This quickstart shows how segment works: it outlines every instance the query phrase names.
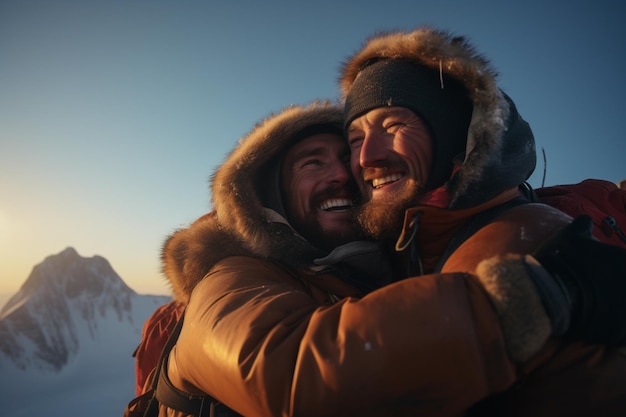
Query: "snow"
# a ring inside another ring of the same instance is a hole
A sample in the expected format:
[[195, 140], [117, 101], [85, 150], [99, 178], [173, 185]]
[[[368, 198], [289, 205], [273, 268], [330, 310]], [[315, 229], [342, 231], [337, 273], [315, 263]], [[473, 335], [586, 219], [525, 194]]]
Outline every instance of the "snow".
[[[40, 266], [35, 285], [27, 280], [21, 291], [21, 298], [14, 297], [15, 303], [5, 310], [0, 318], [0, 399], [3, 417], [88, 415], [92, 417], [122, 416], [125, 405], [135, 396], [135, 362], [132, 354], [140, 341], [143, 323], [156, 308], [168, 302], [170, 297], [135, 294], [109, 267], [103, 269], [103, 259], [81, 258], [77, 253], [65, 251], [55, 257], [48, 257]], [[70, 296], [60, 299], [59, 289], [65, 288], [68, 282], [73, 286]], [[76, 287], [76, 280], [83, 282]]]

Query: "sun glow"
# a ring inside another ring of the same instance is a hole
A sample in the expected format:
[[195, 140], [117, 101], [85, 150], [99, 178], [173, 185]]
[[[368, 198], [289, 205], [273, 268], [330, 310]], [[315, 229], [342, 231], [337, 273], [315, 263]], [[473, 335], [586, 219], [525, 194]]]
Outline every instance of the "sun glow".
[[9, 218], [8, 216], [3, 209], [0, 208], [0, 242], [3, 242], [8, 240], [9, 234]]

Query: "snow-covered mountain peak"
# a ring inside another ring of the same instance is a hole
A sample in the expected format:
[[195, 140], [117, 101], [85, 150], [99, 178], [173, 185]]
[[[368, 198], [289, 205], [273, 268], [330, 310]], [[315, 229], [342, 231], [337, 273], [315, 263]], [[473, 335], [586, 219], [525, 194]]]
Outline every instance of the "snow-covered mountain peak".
[[10, 417], [43, 414], [52, 416], [82, 414], [87, 410], [94, 417], [120, 415], [125, 405], [135, 394], [135, 364], [132, 354], [140, 341], [144, 322], [157, 308], [171, 300], [168, 296], [141, 295], [129, 288], [113, 269], [107, 260], [100, 256], [82, 258], [75, 249], [68, 247], [60, 253], [47, 257], [35, 267], [20, 289], [7, 303], [0, 313], [0, 402], [3, 416]]
[[[82, 346], [92, 345], [96, 342], [110, 342], [102, 339], [113, 336], [108, 334], [112, 328], [120, 330], [115, 337], [139, 340], [143, 322], [155, 307], [168, 301], [168, 297], [140, 296], [125, 284], [106, 259], [100, 256], [88, 258], [81, 257], [74, 248], [69, 247], [58, 254], [50, 256], [34, 267], [28, 278], [17, 293], [9, 300], [0, 313], [0, 368], [10, 365], [22, 370], [35, 368], [47, 372], [59, 372], [76, 358]], [[140, 304], [142, 311], [138, 318], [137, 310]], [[147, 297], [152, 301], [146, 308]], [[101, 330], [107, 328], [106, 335]]]
[[52, 303], [56, 300], [84, 298], [90, 301], [108, 294], [127, 299], [134, 293], [114, 271], [107, 260], [100, 256], [88, 258], [81, 257], [74, 248], [69, 247], [56, 255], [48, 256], [44, 261], [34, 267], [30, 275], [18, 292], [5, 306], [0, 313], [0, 319], [6, 316], [10, 311], [14, 309], [16, 304], [22, 305], [26, 299], [31, 299], [36, 303]]

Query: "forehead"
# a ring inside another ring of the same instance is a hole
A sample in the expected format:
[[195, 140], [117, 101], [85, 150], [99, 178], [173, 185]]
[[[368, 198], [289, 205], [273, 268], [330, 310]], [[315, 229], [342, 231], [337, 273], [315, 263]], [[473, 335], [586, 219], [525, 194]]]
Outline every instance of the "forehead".
[[338, 154], [347, 150], [347, 144], [343, 136], [335, 133], [321, 133], [319, 134], [312, 135], [299, 141], [288, 150], [285, 157], [285, 161], [287, 164], [312, 155]]
[[416, 113], [409, 108], [397, 106], [390, 107], [381, 107], [373, 109], [353, 120], [348, 129], [356, 128], [381, 123], [386, 117], [415, 117]]

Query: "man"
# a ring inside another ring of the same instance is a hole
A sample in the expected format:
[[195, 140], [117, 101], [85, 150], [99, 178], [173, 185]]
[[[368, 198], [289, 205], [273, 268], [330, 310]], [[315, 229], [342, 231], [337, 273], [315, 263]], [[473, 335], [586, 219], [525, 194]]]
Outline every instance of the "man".
[[[538, 243], [565, 225], [564, 220], [553, 208], [540, 204], [516, 204], [515, 200], [524, 199], [524, 182], [535, 168], [535, 147], [531, 129], [518, 113], [512, 100], [497, 87], [496, 75], [489, 62], [475, 51], [464, 38], [428, 28], [421, 28], [411, 32], [388, 33], [373, 37], [344, 64], [340, 82], [346, 102], [345, 123], [352, 154], [351, 167], [366, 201], [359, 211], [359, 219], [371, 236], [393, 243], [409, 275], [462, 270], [480, 278], [489, 275], [506, 282], [506, 276], [524, 265], [531, 268], [536, 258], [555, 276], [592, 273], [595, 282], [624, 274], [626, 259], [618, 247], [608, 249], [617, 262], [608, 266], [603, 260], [582, 259], [603, 245], [593, 243], [570, 248], [538, 247]], [[594, 291], [567, 283], [549, 290], [551, 302], [545, 307], [552, 320], [552, 334], [565, 336], [553, 339], [538, 353], [525, 351], [526, 345], [508, 345], [511, 357], [519, 360], [520, 366], [509, 376], [513, 378], [496, 389], [506, 391], [473, 408], [477, 415], [517, 415], [521, 416], [588, 415], [619, 416], [626, 410], [626, 357], [616, 349], [571, 342], [572, 338], [618, 345], [626, 341], [623, 329], [624, 312], [615, 293]], [[561, 242], [589, 233], [589, 220], [579, 219], [571, 226], [580, 232], [563, 234]], [[588, 319], [574, 313], [567, 320], [569, 329], [559, 329], [563, 313], [573, 307], [588, 312]], [[494, 300], [506, 333], [506, 321], [524, 319], [505, 314], [497, 296]], [[440, 282], [424, 280], [422, 292], [436, 292]], [[563, 259], [555, 263], [545, 257], [560, 251]], [[502, 261], [496, 268], [486, 259], [495, 257]], [[466, 232], [466, 227], [476, 221], [482, 226]], [[598, 333], [608, 330], [613, 335], [605, 339]], [[503, 257], [508, 251], [519, 255]], [[524, 256], [538, 250], [533, 258]], [[589, 325], [589, 317], [593, 317], [594, 325]]]
[[[167, 374], [173, 386], [192, 395], [210, 394], [241, 414], [253, 416], [296, 415], [414, 415], [415, 411], [428, 410], [444, 415], [457, 415], [484, 396], [508, 388], [515, 377], [515, 363], [508, 358], [507, 344], [526, 340], [526, 353], [538, 350], [550, 333], [550, 322], [527, 272], [516, 278], [522, 288], [517, 295], [493, 282], [490, 287], [518, 302], [512, 309], [525, 314], [525, 323], [509, 323], [504, 338], [491, 299], [498, 294], [485, 292], [480, 282], [464, 273], [411, 278], [382, 287], [391, 275], [378, 243], [353, 240], [356, 232], [346, 210], [354, 196], [347, 168], [349, 153], [341, 134], [342, 110], [335, 106], [317, 103], [307, 107], [292, 107], [258, 125], [230, 155], [212, 177], [213, 213], [171, 236], [163, 249], [164, 269], [178, 300], [187, 304], [184, 327], [169, 360]], [[424, 291], [435, 278], [438, 283], [438, 292]], [[321, 236], [335, 236], [331, 246]], [[291, 226], [297, 224], [301, 230], [297, 234]]]

